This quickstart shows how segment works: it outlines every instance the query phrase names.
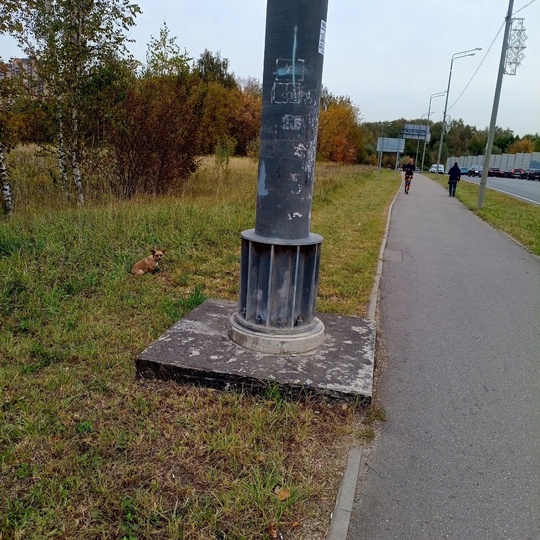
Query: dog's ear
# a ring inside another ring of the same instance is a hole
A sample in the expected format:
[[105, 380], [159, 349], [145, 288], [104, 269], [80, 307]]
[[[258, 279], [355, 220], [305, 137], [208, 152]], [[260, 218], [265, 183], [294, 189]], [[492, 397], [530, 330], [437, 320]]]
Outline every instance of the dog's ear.
[[164, 255], [167, 251], [167, 249], [163, 249], [162, 252]]
[[155, 255], [156, 251], [157, 250], [153, 249], [151, 251], [152, 255]]

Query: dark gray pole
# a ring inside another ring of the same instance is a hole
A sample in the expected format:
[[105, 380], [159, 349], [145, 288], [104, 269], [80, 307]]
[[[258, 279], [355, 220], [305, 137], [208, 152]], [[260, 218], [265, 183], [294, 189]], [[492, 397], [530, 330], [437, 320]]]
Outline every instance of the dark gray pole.
[[510, 0], [509, 3], [504, 34], [498, 73], [495, 92], [489, 131], [483, 163], [483, 168], [479, 188], [477, 203], [477, 209], [482, 209], [484, 201], [485, 191], [487, 183], [487, 178], [495, 130], [502, 83], [506, 55], [508, 44], [508, 38], [512, 22], [513, 0]]
[[238, 312], [230, 318], [229, 335], [236, 343], [258, 351], [272, 353], [300, 352], [316, 348], [324, 340], [324, 327], [315, 314], [315, 308], [322, 237], [310, 232], [313, 186], [328, 0], [268, 0], [263, 79], [263, 101], [255, 229], [242, 232], [242, 255]]

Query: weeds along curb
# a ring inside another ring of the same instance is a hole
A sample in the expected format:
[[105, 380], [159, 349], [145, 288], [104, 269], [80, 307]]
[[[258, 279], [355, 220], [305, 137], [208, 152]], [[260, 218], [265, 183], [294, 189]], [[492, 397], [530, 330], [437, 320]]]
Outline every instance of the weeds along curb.
[[[347, 462], [338, 493], [334, 512], [333, 513], [329, 530], [326, 540], [346, 540], [348, 532], [354, 501], [361, 463], [361, 448], [354, 448], [349, 451]], [[371, 294], [367, 318], [374, 322], [376, 317], [379, 287], [383, 268], [384, 252], [386, 247], [393, 207], [403, 185], [403, 178], [399, 187], [390, 205], [385, 230], [381, 244], [376, 274]]]

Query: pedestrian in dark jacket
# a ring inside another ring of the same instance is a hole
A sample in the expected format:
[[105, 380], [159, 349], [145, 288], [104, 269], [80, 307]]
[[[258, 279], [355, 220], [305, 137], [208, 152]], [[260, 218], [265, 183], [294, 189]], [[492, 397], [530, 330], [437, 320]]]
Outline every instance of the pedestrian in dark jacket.
[[461, 175], [461, 172], [457, 162], [449, 169], [449, 178], [448, 182], [449, 188], [449, 196], [454, 197], [456, 191], [457, 183], [460, 179]]

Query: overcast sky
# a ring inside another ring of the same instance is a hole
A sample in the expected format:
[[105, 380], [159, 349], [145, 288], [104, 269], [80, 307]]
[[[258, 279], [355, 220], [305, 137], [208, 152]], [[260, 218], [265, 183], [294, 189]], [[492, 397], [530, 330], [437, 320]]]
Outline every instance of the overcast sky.
[[[432, 0], [378, 0], [370, 2], [359, 0], [329, 0], [323, 78], [323, 83], [334, 95], [348, 95], [358, 107], [364, 120], [369, 122], [418, 118], [428, 111], [430, 96], [447, 89], [451, 58], [454, 53], [478, 47], [483, 48], [473, 57], [454, 59], [447, 115], [481, 129], [489, 126], [502, 44], [504, 20], [508, 9], [508, 0], [450, 0], [443, 2]], [[230, 71], [239, 77], [252, 77], [262, 80], [266, 7], [266, 0], [134, 0], [143, 10], [129, 36], [136, 41], [128, 46], [136, 58], [144, 62], [150, 37], [157, 37], [164, 21], [180, 47], [196, 59], [206, 49], [219, 53], [230, 61]], [[527, 36], [525, 57], [515, 76], [504, 75], [497, 121], [498, 126], [511, 129], [518, 135], [540, 133], [540, 0], [514, 0], [514, 17], [523, 18]], [[9, 39], [0, 36], [0, 54], [4, 59], [21, 54]], [[445, 97], [432, 99], [432, 121], [442, 121]], [[454, 103], [470, 81], [468, 87], [458, 101]]]

